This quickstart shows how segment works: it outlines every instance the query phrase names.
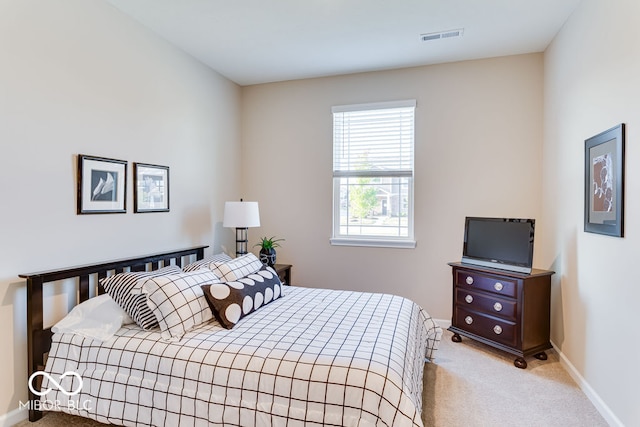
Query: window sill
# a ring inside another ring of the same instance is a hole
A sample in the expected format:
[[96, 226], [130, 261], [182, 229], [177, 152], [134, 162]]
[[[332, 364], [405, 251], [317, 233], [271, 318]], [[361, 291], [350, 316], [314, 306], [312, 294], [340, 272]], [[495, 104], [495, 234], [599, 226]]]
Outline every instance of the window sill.
[[340, 246], [348, 246], [371, 247], [399, 248], [412, 249], [416, 247], [416, 240], [396, 240], [374, 239], [337, 238], [331, 238], [330, 241], [331, 245]]

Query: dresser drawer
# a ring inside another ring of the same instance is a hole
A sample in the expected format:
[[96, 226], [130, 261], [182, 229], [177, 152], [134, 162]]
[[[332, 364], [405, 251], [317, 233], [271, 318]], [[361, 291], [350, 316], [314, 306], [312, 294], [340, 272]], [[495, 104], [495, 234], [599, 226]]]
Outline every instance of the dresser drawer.
[[517, 301], [512, 299], [501, 298], [492, 294], [482, 293], [459, 287], [456, 286], [455, 303], [467, 309], [484, 312], [510, 320], [515, 321], [517, 313]]
[[466, 310], [458, 305], [455, 307], [454, 320], [455, 326], [459, 328], [488, 339], [511, 347], [515, 347], [517, 343], [517, 327], [516, 323], [498, 319], [481, 313]]
[[513, 278], [497, 276], [460, 269], [455, 270], [454, 284], [460, 287], [470, 289], [477, 289], [502, 295], [515, 298], [517, 295], [517, 286], [518, 280]]

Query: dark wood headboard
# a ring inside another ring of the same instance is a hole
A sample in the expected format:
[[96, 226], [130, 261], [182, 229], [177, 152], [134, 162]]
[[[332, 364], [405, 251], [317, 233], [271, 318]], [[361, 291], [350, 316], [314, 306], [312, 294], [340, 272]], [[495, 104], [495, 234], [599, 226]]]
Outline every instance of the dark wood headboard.
[[[161, 267], [170, 265], [173, 259], [175, 265], [182, 266], [183, 258], [190, 260], [194, 257], [198, 260], [204, 258], [204, 249], [209, 246], [197, 246], [191, 248], [133, 258], [105, 262], [101, 263], [20, 275], [18, 277], [26, 279], [27, 289], [27, 322], [28, 344], [28, 379], [35, 372], [44, 369], [46, 355], [50, 349], [52, 336], [51, 328], [44, 328], [43, 317], [43, 284], [61, 280], [76, 279], [78, 288], [77, 299], [78, 304], [90, 299], [90, 277], [97, 275], [97, 279], [93, 284], [97, 284], [97, 295], [105, 292], [99, 284], [98, 280], [107, 276], [109, 272], [118, 273], [125, 271], [146, 271], [155, 270]], [[29, 421], [36, 421], [42, 417], [42, 412], [32, 408], [36, 405], [29, 405]], [[29, 403], [40, 399], [29, 390]]]

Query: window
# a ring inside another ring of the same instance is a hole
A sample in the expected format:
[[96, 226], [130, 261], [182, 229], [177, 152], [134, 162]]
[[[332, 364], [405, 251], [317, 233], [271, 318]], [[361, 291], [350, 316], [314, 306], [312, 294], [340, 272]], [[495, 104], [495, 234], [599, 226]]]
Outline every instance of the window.
[[413, 177], [414, 155], [414, 122], [415, 100], [343, 106], [333, 107], [333, 233], [331, 243], [339, 245], [409, 247], [415, 247], [413, 228]]

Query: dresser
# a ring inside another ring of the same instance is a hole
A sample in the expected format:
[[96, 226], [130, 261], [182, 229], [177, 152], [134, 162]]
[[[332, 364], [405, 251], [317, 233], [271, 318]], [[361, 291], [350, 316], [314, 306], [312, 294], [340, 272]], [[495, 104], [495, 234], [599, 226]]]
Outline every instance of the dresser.
[[463, 336], [470, 338], [517, 356], [514, 362], [515, 367], [524, 369], [528, 366], [525, 357], [532, 355], [538, 359], [547, 360], [546, 350], [552, 347], [549, 339], [550, 319], [550, 288], [553, 271], [534, 269], [530, 274], [526, 274], [459, 263], [449, 263], [452, 269], [453, 279], [453, 296], [452, 323], [449, 330], [453, 332], [452, 341], [460, 342]]

